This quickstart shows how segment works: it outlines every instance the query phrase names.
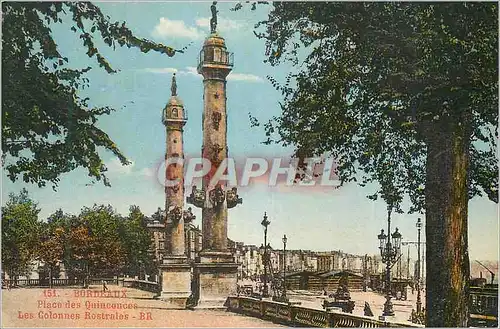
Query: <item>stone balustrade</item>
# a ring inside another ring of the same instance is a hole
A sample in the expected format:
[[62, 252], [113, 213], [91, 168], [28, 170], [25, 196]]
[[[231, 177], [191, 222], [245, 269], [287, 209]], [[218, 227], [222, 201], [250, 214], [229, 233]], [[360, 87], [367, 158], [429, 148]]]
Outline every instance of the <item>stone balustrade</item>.
[[409, 323], [393, 322], [384, 321], [369, 317], [334, 311], [328, 311], [303, 307], [267, 300], [262, 300], [249, 297], [234, 297], [227, 298], [226, 305], [229, 311], [260, 318], [289, 326], [310, 327], [365, 327], [369, 328], [378, 327], [406, 327], [423, 328], [423, 326]]
[[125, 278], [121, 278], [123, 279], [119, 279], [119, 286], [128, 287], [155, 293], [159, 293], [160, 291], [160, 287], [158, 283], [149, 281], [133, 279]]
[[[42, 279], [10, 279], [2, 280], [2, 287], [48, 287], [50, 284], [49, 278]], [[82, 286], [85, 284], [84, 279], [70, 278], [61, 279], [59, 278], [52, 278], [52, 287], [75, 286]], [[107, 284], [116, 285], [118, 284], [118, 278], [88, 278], [86, 283], [90, 285], [101, 285], [103, 281]]]

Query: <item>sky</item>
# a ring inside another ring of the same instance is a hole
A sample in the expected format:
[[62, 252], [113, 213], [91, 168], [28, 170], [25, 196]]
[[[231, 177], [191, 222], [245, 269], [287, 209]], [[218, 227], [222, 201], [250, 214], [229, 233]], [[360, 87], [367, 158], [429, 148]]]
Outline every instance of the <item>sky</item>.
[[[70, 67], [81, 68], [91, 65], [93, 69], [88, 74], [92, 84], [80, 94], [90, 97], [92, 106], [110, 106], [118, 110], [110, 115], [101, 118], [98, 124], [107, 133], [133, 164], [122, 167], [110, 152], [102, 152], [102, 157], [109, 169], [108, 175], [112, 186], [106, 187], [100, 183], [92, 184], [85, 170], [79, 169], [63, 175], [56, 193], [51, 187], [41, 188], [18, 181], [13, 183], [2, 173], [2, 205], [11, 192], [19, 192], [24, 186], [41, 209], [40, 217], [45, 218], [60, 208], [69, 213], [78, 214], [82, 207], [96, 204], [110, 204], [120, 213], [126, 215], [130, 205], [138, 205], [146, 215], [150, 215], [159, 207], [164, 208], [165, 194], [157, 169], [165, 154], [165, 128], [161, 121], [161, 114], [169, 98], [172, 73], [177, 72], [177, 94], [183, 101], [188, 114], [188, 121], [184, 130], [184, 150], [187, 157], [199, 157], [201, 153], [202, 133], [203, 86], [201, 76], [196, 73], [197, 58], [203, 42], [209, 31], [210, 2], [160, 3], [156, 2], [126, 3], [108, 2], [99, 4], [103, 12], [118, 21], [125, 21], [135, 34], [178, 49], [187, 47], [184, 53], [170, 57], [152, 52], [145, 54], [136, 49], [118, 48], [114, 51], [100, 42], [96, 42], [99, 49], [119, 73], [110, 75], [96, 65], [95, 60], [87, 57], [79, 39], [65, 24], [55, 26], [53, 32], [61, 53], [70, 59]], [[281, 248], [281, 237], [286, 233], [288, 239], [287, 248], [324, 251], [337, 250], [355, 254], [378, 254], [377, 234], [387, 226], [386, 204], [369, 200], [366, 196], [374, 192], [375, 186], [361, 187], [350, 183], [338, 189], [324, 189], [317, 191], [301, 188], [287, 189], [271, 188], [264, 184], [255, 184], [239, 192], [244, 203], [228, 211], [228, 236], [233, 240], [260, 246], [263, 239], [262, 216], [266, 211], [271, 222], [267, 235], [272, 247]], [[292, 149], [274, 145], [267, 146], [260, 143], [266, 138], [262, 127], [250, 127], [249, 112], [263, 122], [280, 113], [281, 94], [274, 89], [265, 76], [270, 75], [280, 81], [294, 68], [286, 65], [272, 67], [264, 61], [265, 44], [253, 34], [253, 24], [266, 18], [269, 7], [261, 6], [256, 11], [242, 10], [236, 12], [228, 10], [235, 4], [219, 2], [218, 33], [225, 38], [228, 51], [234, 52], [234, 67], [227, 81], [228, 142], [229, 156], [243, 158], [248, 156], [275, 157], [291, 155]], [[486, 198], [475, 198], [469, 204], [469, 242], [471, 259], [488, 260], [498, 259], [498, 206]], [[416, 241], [417, 235], [415, 224], [419, 215], [393, 214], [393, 225], [398, 227], [405, 241]], [[197, 218], [193, 224], [201, 226], [201, 211], [194, 209]], [[416, 257], [416, 250], [411, 249], [411, 257]]]

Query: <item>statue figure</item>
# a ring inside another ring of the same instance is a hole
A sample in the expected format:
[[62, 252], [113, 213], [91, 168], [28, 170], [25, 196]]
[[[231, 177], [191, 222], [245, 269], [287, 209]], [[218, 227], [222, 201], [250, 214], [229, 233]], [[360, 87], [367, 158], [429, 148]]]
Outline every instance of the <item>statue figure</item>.
[[225, 199], [225, 195], [224, 191], [220, 185], [218, 185], [212, 190], [211, 190], [209, 194], [211, 203], [215, 207], [219, 207], [223, 203]]
[[232, 189], [226, 192], [227, 207], [229, 208], [233, 208], [234, 207], [238, 204], [242, 204], [242, 200], [237, 193], [237, 189], [238, 188], [234, 187]]
[[337, 300], [349, 300], [351, 299], [349, 290], [348, 289], [348, 276], [344, 274], [340, 279], [339, 281], [339, 285], [334, 297], [336, 301]]
[[184, 220], [185, 223], [189, 223], [193, 221], [196, 217], [192, 212], [192, 208], [191, 207], [187, 207], [189, 208], [183, 212], [183, 216]]
[[153, 221], [163, 222], [164, 218], [164, 214], [163, 210], [159, 207], [158, 206], [157, 212], [155, 212], [152, 216]]
[[205, 191], [204, 189], [198, 190], [196, 186], [192, 186], [192, 190], [191, 195], [186, 198], [187, 203], [195, 205], [196, 207], [203, 208], [205, 201]]
[[177, 96], [177, 90], [176, 77], [174, 72], [172, 79], [171, 92], [171, 96]]
[[212, 18], [210, 19], [210, 23], [211, 33], [216, 33], [217, 19], [217, 14], [218, 12], [216, 8], [217, 1], [213, 1], [213, 3], [211, 6]]
[[182, 216], [182, 214], [181, 209], [177, 206], [171, 206], [168, 212], [167, 217], [168, 222], [174, 224], [174, 225], [178, 223], [180, 220]]

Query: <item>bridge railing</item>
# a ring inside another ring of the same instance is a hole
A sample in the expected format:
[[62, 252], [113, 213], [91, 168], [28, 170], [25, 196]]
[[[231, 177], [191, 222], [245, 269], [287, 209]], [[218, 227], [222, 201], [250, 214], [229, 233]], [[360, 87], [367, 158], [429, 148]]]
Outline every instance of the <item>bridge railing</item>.
[[384, 321], [369, 317], [334, 311], [329, 311], [314, 309], [272, 301], [262, 300], [249, 297], [234, 297], [227, 298], [226, 305], [230, 311], [260, 318], [274, 322], [290, 326], [309, 327], [406, 327], [423, 328], [423, 326], [404, 322], [392, 322]]

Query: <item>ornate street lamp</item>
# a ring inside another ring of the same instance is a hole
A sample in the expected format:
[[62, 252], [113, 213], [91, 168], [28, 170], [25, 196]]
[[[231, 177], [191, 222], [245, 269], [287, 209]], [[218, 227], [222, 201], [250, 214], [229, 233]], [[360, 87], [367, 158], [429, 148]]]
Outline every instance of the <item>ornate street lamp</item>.
[[286, 300], [286, 254], [285, 256], [286, 248], [287, 238], [285, 234], [282, 239], [283, 245], [283, 300]]
[[385, 253], [385, 249], [387, 244], [387, 236], [384, 232], [384, 229], [381, 229], [381, 233], [378, 236], [378, 237], [380, 244], [379, 248], [381, 252], [381, 253], [382, 258]]
[[421, 304], [420, 283], [420, 270], [421, 266], [420, 265], [421, 261], [420, 256], [420, 234], [422, 226], [421, 218], [418, 218], [416, 225], [418, 232], [417, 248], [418, 252], [418, 258], [417, 277], [416, 281], [417, 291], [417, 300], [416, 302], [417, 314], [421, 314]]
[[263, 297], [267, 297], [269, 296], [268, 292], [267, 277], [267, 263], [268, 259], [267, 244], [267, 229], [270, 223], [269, 219], [268, 221], [267, 213], [265, 211], [261, 224], [264, 228], [264, 253], [263, 257], [264, 271], [264, 275], [263, 290], [262, 295]]
[[[391, 300], [391, 269], [397, 259], [400, 252], [402, 236], [397, 227], [394, 233], [390, 234], [391, 230], [390, 223], [391, 225], [391, 212], [392, 208], [388, 207], [388, 234], [386, 235], [382, 229], [380, 234], [377, 236], [379, 240], [380, 246], [379, 244], [380, 253], [382, 258], [382, 262], [386, 264], [386, 301], [384, 304], [383, 316], [393, 316], [394, 314], [393, 306]], [[392, 244], [391, 241], [391, 236], [392, 238]]]
[[396, 256], [398, 256], [401, 249], [401, 246], [402, 236], [399, 231], [397, 227], [395, 231], [392, 235], [392, 238], [394, 243], [394, 247], [396, 251], [397, 251]]

